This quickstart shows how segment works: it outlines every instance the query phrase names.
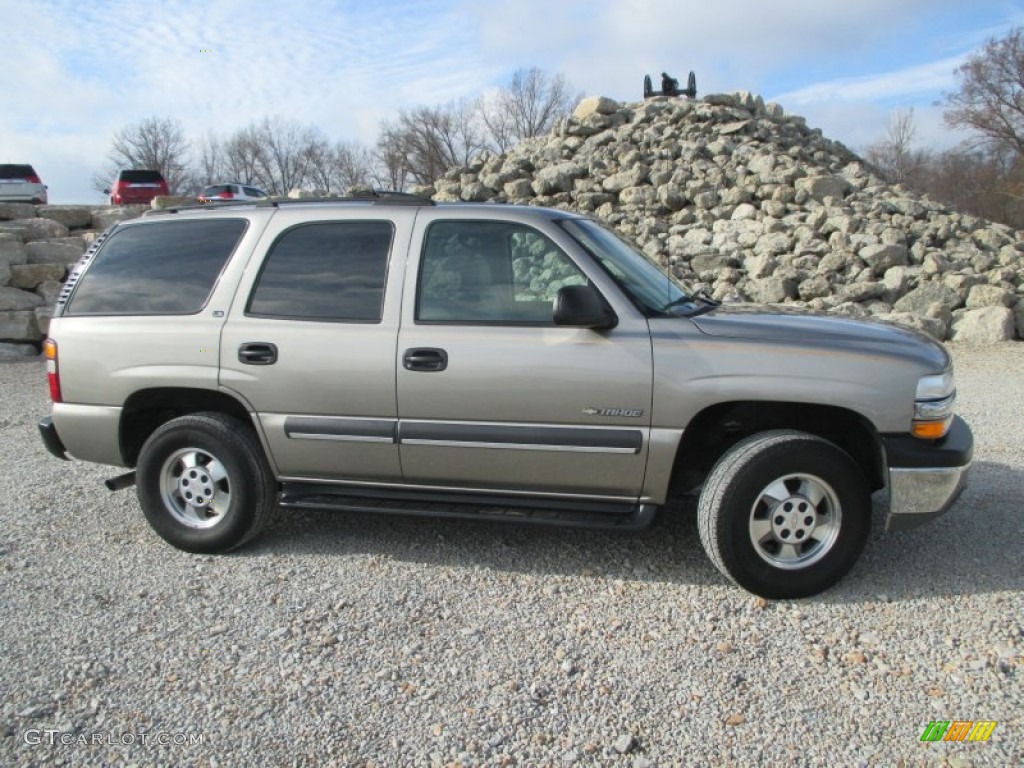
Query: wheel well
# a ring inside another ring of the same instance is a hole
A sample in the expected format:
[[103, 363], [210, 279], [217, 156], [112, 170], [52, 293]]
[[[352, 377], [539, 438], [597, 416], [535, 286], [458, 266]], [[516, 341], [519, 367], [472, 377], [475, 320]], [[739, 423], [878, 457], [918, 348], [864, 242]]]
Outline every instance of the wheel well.
[[749, 435], [771, 429], [794, 429], [816, 435], [835, 444], [847, 452], [861, 468], [871, 491], [877, 490], [885, 485], [881, 442], [869, 421], [857, 413], [838, 407], [812, 404], [766, 401], [722, 403], [709, 407], [694, 417], [686, 428], [676, 454], [672, 478], [672, 495], [684, 494], [700, 486], [719, 458], [731, 447]]
[[250, 414], [242, 404], [231, 396], [212, 390], [180, 388], [154, 388], [134, 392], [126, 401], [122, 411], [119, 435], [121, 454], [127, 466], [135, 466], [142, 446], [150, 435], [163, 423], [183, 415], [199, 412], [216, 412], [235, 417], [245, 424], [251, 424]]

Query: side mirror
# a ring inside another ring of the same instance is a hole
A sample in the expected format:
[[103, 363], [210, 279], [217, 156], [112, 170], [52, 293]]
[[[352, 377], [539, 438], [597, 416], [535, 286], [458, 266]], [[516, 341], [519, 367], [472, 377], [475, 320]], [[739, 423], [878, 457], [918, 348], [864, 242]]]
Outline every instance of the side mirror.
[[589, 285], [573, 285], [560, 288], [554, 301], [553, 310], [553, 320], [556, 325], [580, 327], [600, 330], [613, 328], [617, 323], [617, 318], [596, 289]]
[[103, 191], [104, 194], [110, 194], [110, 190], [109, 188], [105, 188]]

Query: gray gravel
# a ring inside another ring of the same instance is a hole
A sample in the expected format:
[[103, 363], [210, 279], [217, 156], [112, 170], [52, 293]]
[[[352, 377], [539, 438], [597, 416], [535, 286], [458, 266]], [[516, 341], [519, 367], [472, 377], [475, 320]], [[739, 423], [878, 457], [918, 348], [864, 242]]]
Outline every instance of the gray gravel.
[[[952, 513], [915, 532], [885, 535], [878, 520], [867, 553], [840, 586], [812, 600], [766, 603], [726, 583], [703, 556], [692, 521], [676, 521], [634, 536], [326, 513], [288, 513], [252, 547], [226, 557], [195, 556], [175, 551], [151, 533], [130, 490], [111, 494], [100, 483], [113, 469], [50, 458], [38, 439], [34, 421], [48, 409], [40, 363], [0, 364], [0, 765], [547, 765], [667, 766], [680, 765], [1024, 765], [1024, 344], [971, 349], [955, 346], [962, 413], [974, 428], [977, 446], [971, 486]], [[988, 743], [930, 743], [918, 740], [930, 720], [997, 720]]]

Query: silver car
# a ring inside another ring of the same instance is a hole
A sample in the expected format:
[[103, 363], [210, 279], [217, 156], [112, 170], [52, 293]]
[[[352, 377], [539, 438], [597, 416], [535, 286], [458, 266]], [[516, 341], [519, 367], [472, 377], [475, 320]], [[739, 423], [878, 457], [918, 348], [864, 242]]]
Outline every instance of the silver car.
[[23, 202], [35, 204], [47, 204], [47, 188], [30, 164], [0, 164], [0, 202]]

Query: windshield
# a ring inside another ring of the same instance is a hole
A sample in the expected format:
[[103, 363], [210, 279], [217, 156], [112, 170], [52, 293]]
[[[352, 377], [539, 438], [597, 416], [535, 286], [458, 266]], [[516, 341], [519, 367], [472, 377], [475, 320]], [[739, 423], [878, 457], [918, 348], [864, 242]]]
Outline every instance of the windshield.
[[670, 308], [679, 307], [684, 310], [700, 302], [688, 294], [674, 279], [635, 248], [623, 240], [607, 227], [596, 221], [588, 219], [566, 219], [558, 222], [598, 263], [634, 301], [642, 309], [648, 314], [665, 314]]

